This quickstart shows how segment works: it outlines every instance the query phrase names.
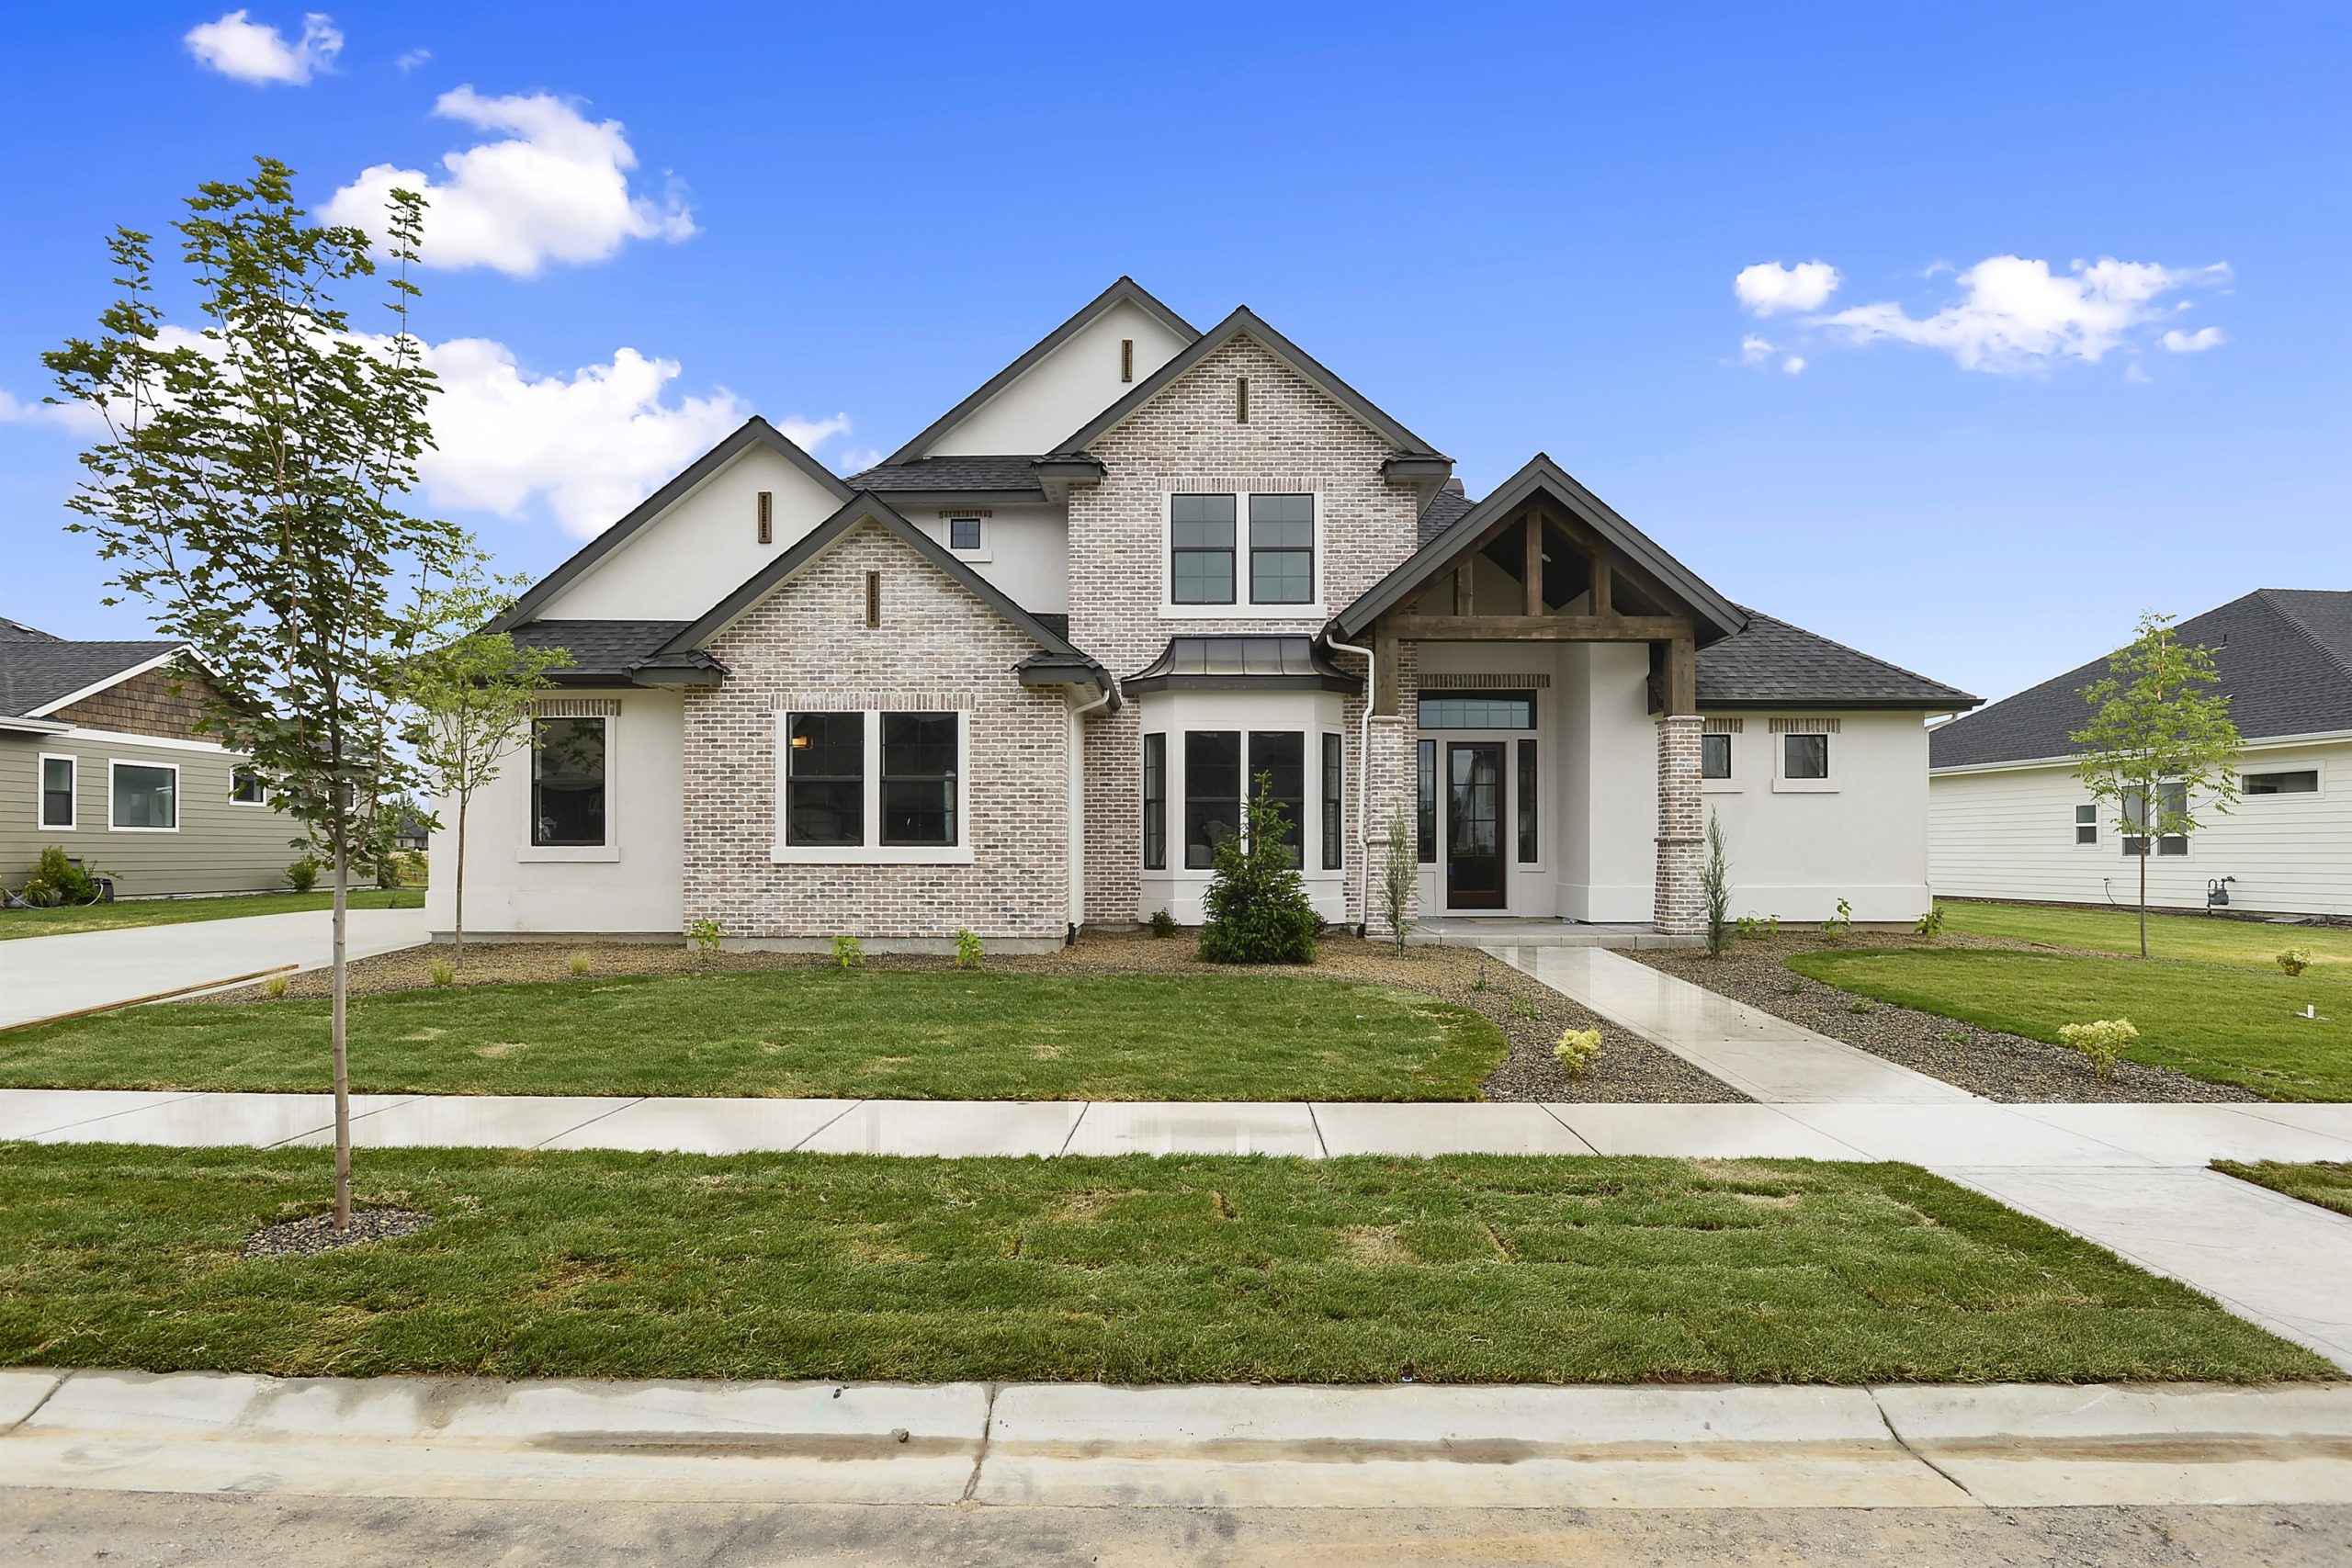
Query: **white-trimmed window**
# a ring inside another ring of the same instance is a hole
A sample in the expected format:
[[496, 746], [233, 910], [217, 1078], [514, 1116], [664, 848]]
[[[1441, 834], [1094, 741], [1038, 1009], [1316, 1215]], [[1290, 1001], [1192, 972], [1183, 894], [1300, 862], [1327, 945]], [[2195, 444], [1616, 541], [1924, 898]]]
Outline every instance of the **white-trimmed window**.
[[1838, 787], [1833, 763], [1838, 736], [1829, 725], [1790, 721], [1787, 728], [1773, 732], [1773, 791], [1787, 793], [1834, 792]]
[[267, 802], [266, 787], [260, 772], [249, 766], [232, 765], [229, 798], [232, 805], [255, 807], [266, 806]]
[[607, 801], [608, 720], [600, 716], [558, 716], [534, 719], [532, 726], [532, 848], [566, 850], [601, 849], [609, 846]]
[[38, 827], [43, 830], [70, 831], [77, 828], [77, 807], [78, 761], [73, 755], [43, 753], [38, 759], [39, 775], [37, 814]]
[[2094, 804], [2075, 806], [2074, 814], [2075, 843], [2078, 846], [2096, 846], [2098, 840], [2098, 806]]
[[959, 711], [874, 710], [782, 711], [777, 716], [777, 822], [771, 859], [777, 863], [970, 863], [974, 858], [968, 830], [969, 715]]
[[1315, 615], [1321, 601], [1320, 559], [1317, 536], [1320, 498], [1313, 491], [1173, 492], [1167, 498], [1163, 616]]
[[177, 832], [179, 828], [177, 811], [179, 768], [177, 764], [126, 761], [113, 759], [109, 763], [109, 824], [112, 830], [141, 832]]
[[1732, 765], [1733, 736], [1728, 733], [1707, 733], [1701, 736], [1701, 776], [1702, 780], [1728, 781], [1733, 775]]
[[2250, 773], [2244, 773], [2241, 778], [2242, 792], [2247, 797], [2290, 795], [2310, 795], [2319, 793], [2319, 771], [2315, 768]]
[[[2122, 854], [2128, 858], [2144, 857], [2148, 850], [2146, 829], [2150, 822], [2146, 798], [2141, 791], [2129, 790], [2121, 797], [2121, 814], [2125, 830], [2120, 839]], [[2185, 814], [2187, 807], [2186, 784], [2177, 782], [2165, 782], [2156, 784], [2157, 825], [2160, 829], [2165, 820]], [[2157, 834], [2154, 851], [2158, 857], [2187, 856], [2189, 852], [2189, 839], [2186, 834]]]
[[966, 554], [980, 551], [983, 547], [983, 520], [977, 516], [960, 516], [948, 519], [949, 546], [955, 551]]

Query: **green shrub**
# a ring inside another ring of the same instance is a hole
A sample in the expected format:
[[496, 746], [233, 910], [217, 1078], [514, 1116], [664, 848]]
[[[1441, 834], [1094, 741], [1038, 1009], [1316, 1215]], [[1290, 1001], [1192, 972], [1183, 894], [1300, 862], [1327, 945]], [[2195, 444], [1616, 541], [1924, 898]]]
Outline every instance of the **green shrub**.
[[842, 934], [831, 938], [831, 954], [837, 967], [845, 970], [865, 966], [865, 955], [861, 940], [853, 935]]
[[699, 964], [707, 966], [720, 950], [724, 928], [714, 919], [705, 917], [689, 921], [685, 929], [685, 935]]
[[1944, 926], [1946, 919], [1945, 911], [1940, 905], [1932, 904], [1915, 924], [1915, 934], [1932, 939], [1939, 937]]
[[1179, 931], [1179, 925], [1169, 909], [1162, 908], [1152, 914], [1147, 922], [1148, 928], [1155, 938], [1164, 939], [1174, 936]]
[[1514, 997], [1511, 1000], [1511, 1010], [1519, 1017], [1532, 1021], [1541, 1017], [1541, 1009], [1534, 1001], [1523, 997]]
[[292, 863], [287, 869], [286, 876], [293, 891], [299, 894], [308, 894], [314, 889], [321, 873], [321, 866], [314, 858], [306, 855]]
[[88, 904], [96, 900], [99, 890], [95, 875], [74, 863], [61, 846], [50, 845], [40, 851], [34, 873], [23, 888], [22, 896], [28, 903], [42, 907]]
[[1322, 922], [1312, 908], [1300, 873], [1292, 863], [1298, 850], [1285, 810], [1270, 796], [1272, 774], [1260, 773], [1256, 796], [1247, 806], [1245, 833], [1216, 845], [1212, 882], [1204, 898], [1205, 919], [1201, 933], [1200, 954], [1207, 962], [1228, 964], [1312, 964]]
[[1832, 945], [1841, 944], [1851, 929], [1851, 908], [1849, 900], [1843, 897], [1837, 901], [1835, 915], [1822, 924], [1821, 930], [1830, 940]]
[[1702, 873], [1701, 884], [1705, 913], [1705, 945], [1710, 957], [1720, 958], [1730, 944], [1732, 926], [1727, 908], [1730, 896], [1727, 851], [1719, 818], [1711, 811], [1706, 832], [1707, 853]]
[[2082, 1052], [2089, 1059], [2101, 1081], [2112, 1081], [2116, 1066], [2125, 1048], [2139, 1038], [2139, 1032], [2130, 1021], [2119, 1019], [2062, 1025], [2058, 1032], [2063, 1043]]
[[1581, 1079], [1603, 1054], [1601, 1034], [1598, 1029], [1577, 1030], [1572, 1028], [1564, 1031], [1554, 1049], [1554, 1054], [1571, 1080]]
[[2310, 949], [2302, 947], [2290, 947], [2280, 952], [2276, 957], [2276, 962], [2280, 969], [2290, 976], [2301, 976], [2311, 963], [2312, 954]]
[[570, 973], [576, 977], [584, 976], [591, 973], [593, 965], [590, 956], [584, 953], [575, 953], [570, 956], [568, 965]]
[[266, 996], [273, 999], [281, 999], [287, 995], [288, 988], [288, 976], [283, 973], [271, 975], [263, 984]]
[[980, 966], [984, 953], [982, 941], [967, 928], [959, 930], [956, 933], [954, 963], [956, 967], [964, 969], [977, 969]]
[[1768, 917], [1747, 915], [1739, 918], [1736, 923], [1739, 936], [1744, 939], [1753, 940], [1777, 936], [1780, 932], [1778, 916]]
[[435, 957], [428, 962], [428, 975], [431, 984], [437, 987], [447, 987], [453, 985], [456, 977], [456, 970], [451, 962]]

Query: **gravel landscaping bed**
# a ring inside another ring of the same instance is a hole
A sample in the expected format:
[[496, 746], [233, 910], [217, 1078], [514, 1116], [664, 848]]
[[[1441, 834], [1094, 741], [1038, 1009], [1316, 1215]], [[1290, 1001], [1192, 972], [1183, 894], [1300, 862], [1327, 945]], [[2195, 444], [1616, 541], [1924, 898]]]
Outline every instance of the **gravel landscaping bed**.
[[354, 1210], [348, 1226], [337, 1230], [332, 1213], [271, 1225], [247, 1238], [242, 1255], [248, 1259], [276, 1257], [303, 1257], [415, 1234], [433, 1223], [430, 1215], [418, 1211], [394, 1208]]
[[[1775, 937], [1738, 939], [1721, 960], [1699, 951], [1645, 951], [1628, 956], [1757, 1009], [1997, 1101], [2241, 1102], [2263, 1100], [2252, 1091], [2129, 1061], [2119, 1061], [2112, 1082], [2100, 1082], [2086, 1057], [2071, 1049], [1856, 996], [1784, 967], [1784, 958], [1832, 945], [1810, 933], [1787, 933]], [[1848, 941], [1848, 947], [1894, 948], [1921, 946], [2006, 948], [2048, 952], [2051, 948], [1994, 939], [1942, 937], [1932, 943], [1875, 932]]]
[[[1510, 1054], [1481, 1088], [1487, 1100], [1589, 1102], [1737, 1101], [1746, 1097], [1668, 1052], [1605, 1022], [1560, 994], [1472, 948], [1414, 946], [1399, 956], [1389, 944], [1334, 934], [1322, 939], [1313, 966], [1242, 969], [1203, 963], [1191, 933], [1162, 939], [1137, 934], [1091, 934], [1052, 953], [986, 957], [989, 970], [1048, 974], [1199, 973], [1288, 975], [1386, 985], [1465, 1006], [1497, 1022], [1510, 1041]], [[731, 973], [830, 966], [829, 955], [726, 951], [701, 959], [680, 943], [562, 943], [469, 944], [458, 986], [571, 980], [574, 955], [588, 959], [589, 976]], [[354, 997], [429, 986], [429, 964], [450, 957], [445, 944], [379, 954], [350, 965]], [[1581, 1080], [1571, 1080], [1550, 1054], [1562, 1031], [1600, 1028], [1604, 1055]], [[940, 970], [949, 965], [944, 956], [876, 954], [866, 959], [867, 967]], [[317, 998], [330, 994], [329, 973], [320, 969], [291, 977], [287, 996]], [[266, 1000], [260, 987], [205, 998], [209, 1002]]]

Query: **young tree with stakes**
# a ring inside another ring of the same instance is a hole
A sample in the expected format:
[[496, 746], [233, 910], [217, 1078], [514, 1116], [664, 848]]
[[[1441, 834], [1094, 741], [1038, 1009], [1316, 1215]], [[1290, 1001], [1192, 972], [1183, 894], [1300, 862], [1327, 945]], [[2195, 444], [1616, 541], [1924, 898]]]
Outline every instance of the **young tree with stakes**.
[[209, 692], [203, 729], [252, 760], [283, 807], [331, 857], [334, 883], [331, 1045], [335, 1127], [334, 1216], [339, 1229], [351, 1216], [346, 947], [348, 892], [355, 856], [374, 853], [381, 830], [376, 806], [413, 784], [414, 770], [393, 745], [392, 676], [419, 643], [421, 592], [475, 558], [469, 538], [452, 524], [412, 518], [401, 506], [431, 439], [426, 407], [435, 385], [408, 320], [424, 203], [413, 192], [392, 192], [385, 231], [388, 335], [355, 331], [336, 292], [378, 272], [361, 230], [314, 225], [293, 201], [291, 169], [262, 158], [249, 181], [204, 184], [175, 225], [200, 332], [167, 325], [148, 234], [121, 229], [108, 242], [120, 297], [101, 314], [99, 333], [43, 355], [66, 400], [87, 406], [104, 421], [104, 434], [80, 458], [87, 473], [69, 504], [83, 516], [70, 527], [94, 537], [121, 594], [144, 599], [158, 631], [192, 645]]
[[461, 971], [465, 957], [464, 916], [468, 815], [473, 795], [493, 780], [509, 756], [526, 738], [537, 695], [549, 686], [547, 671], [571, 663], [565, 650], [519, 648], [509, 634], [481, 629], [510, 605], [514, 583], [487, 575], [470, 563], [447, 582], [424, 593], [420, 618], [454, 635], [408, 660], [401, 672], [399, 691], [410, 712], [404, 733], [432, 794], [454, 805], [454, 967]]
[[2229, 699], [2206, 690], [2220, 680], [2208, 649], [2180, 644], [2168, 616], [2150, 613], [2141, 618], [2132, 642], [2111, 656], [2109, 673], [2080, 693], [2094, 712], [2088, 726], [2070, 737], [2080, 751], [2076, 773], [2095, 800], [2111, 805], [2115, 830], [2137, 844], [2139, 956], [2147, 957], [2147, 860], [2162, 839], [2196, 832], [2199, 795], [2208, 797], [2213, 810], [2226, 815], [2240, 795], [2233, 760], [2242, 743], [2229, 714]]

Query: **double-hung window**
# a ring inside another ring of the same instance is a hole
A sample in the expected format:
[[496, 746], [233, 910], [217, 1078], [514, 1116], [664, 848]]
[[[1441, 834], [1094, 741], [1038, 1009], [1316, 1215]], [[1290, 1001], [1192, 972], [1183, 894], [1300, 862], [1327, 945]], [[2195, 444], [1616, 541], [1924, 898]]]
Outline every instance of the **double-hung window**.
[[1343, 739], [1340, 735], [1328, 731], [1322, 735], [1321, 793], [1321, 817], [1320, 830], [1323, 870], [1341, 870], [1343, 863], [1344, 793], [1343, 788]]
[[2075, 806], [2074, 818], [2075, 829], [2075, 842], [2078, 845], [2096, 845], [2098, 840], [2098, 807], [2096, 804]]
[[114, 830], [169, 832], [178, 829], [176, 804], [179, 768], [173, 764], [146, 764], [115, 761], [110, 763], [110, 826]]
[[1230, 494], [1178, 494], [1171, 498], [1170, 537], [1170, 601], [1179, 604], [1231, 604], [1235, 603], [1237, 523], [1236, 497]]
[[875, 863], [961, 863], [970, 859], [966, 825], [966, 716], [958, 711], [790, 711], [779, 715], [779, 839], [772, 857], [778, 862]]
[[537, 718], [532, 725], [532, 846], [536, 848], [599, 848], [606, 845], [607, 721], [601, 716]]
[[76, 790], [78, 765], [74, 756], [44, 754], [40, 757], [40, 789], [38, 820], [40, 829], [72, 830], [77, 828]]
[[1314, 497], [1310, 494], [1252, 494], [1249, 497], [1250, 601], [1258, 604], [1306, 604], [1314, 601]]
[[[2143, 857], [2148, 852], [2149, 803], [2144, 793], [2127, 790], [2121, 801], [2125, 832], [2120, 842], [2125, 857]], [[2160, 829], [2165, 821], [2176, 819], [2187, 811], [2186, 784], [2177, 782], [2158, 783], [2155, 793], [2155, 826]], [[2189, 839], [2184, 834], [2157, 833], [2154, 851], [2158, 857], [2188, 855]]]

